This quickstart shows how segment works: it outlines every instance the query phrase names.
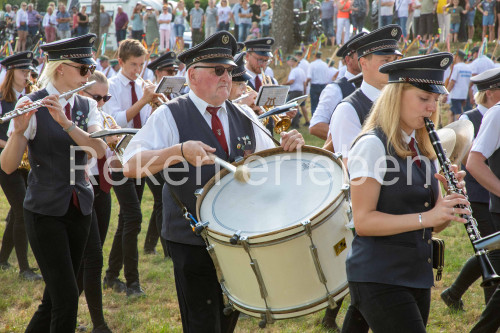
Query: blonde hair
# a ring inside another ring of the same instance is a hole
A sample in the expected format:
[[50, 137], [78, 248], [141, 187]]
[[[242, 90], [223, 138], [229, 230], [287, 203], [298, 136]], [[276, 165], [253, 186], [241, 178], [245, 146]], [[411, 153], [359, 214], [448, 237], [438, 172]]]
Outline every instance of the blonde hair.
[[[379, 127], [383, 131], [387, 138], [387, 146], [386, 148], [389, 154], [389, 147], [392, 146], [396, 155], [403, 158], [413, 155], [403, 138], [402, 131], [400, 127], [400, 121], [402, 102], [402, 92], [409, 89], [419, 89], [408, 83], [394, 83], [392, 84], [387, 84], [383, 89], [379, 97], [373, 106], [369, 115], [365, 122], [360, 135], [364, 134]], [[415, 134], [416, 141], [419, 143], [419, 149], [421, 154], [432, 160], [436, 157], [433, 147], [426, 129], [424, 128], [416, 129]], [[430, 119], [437, 125], [439, 118], [439, 108], [431, 115]]]
[[479, 91], [474, 94], [474, 99], [478, 105], [479, 104], [483, 105], [487, 104], [487, 96], [486, 91]]
[[44, 87], [50, 82], [54, 82], [56, 78], [58, 66], [65, 63], [68, 64], [76, 64], [70, 60], [58, 60], [56, 61], [48, 61], [46, 64], [42, 74], [38, 81], [38, 86], [40, 87]]
[[98, 83], [102, 83], [108, 85], [108, 81], [106, 76], [101, 72], [96, 70], [89, 78], [88, 81], [95, 81]]

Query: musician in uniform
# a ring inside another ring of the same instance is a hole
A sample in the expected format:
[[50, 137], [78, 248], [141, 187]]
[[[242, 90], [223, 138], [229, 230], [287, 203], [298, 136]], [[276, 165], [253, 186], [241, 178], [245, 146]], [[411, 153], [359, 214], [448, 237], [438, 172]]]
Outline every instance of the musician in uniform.
[[345, 76], [336, 80], [332, 83], [328, 84], [321, 93], [316, 110], [312, 116], [309, 129], [310, 134], [314, 135], [326, 141], [329, 130], [329, 125], [333, 112], [338, 104], [345, 98], [351, 94], [356, 89], [355, 85], [348, 82], [348, 79], [350, 79], [361, 72], [359, 67], [357, 53], [351, 47], [352, 42], [366, 34], [362, 32], [352, 37], [336, 52], [336, 56], [342, 58], [347, 67]]
[[[179, 55], [178, 59], [186, 64], [188, 79], [190, 90], [188, 94], [175, 99], [157, 109], [148, 122], [131, 141], [125, 153], [125, 174], [130, 177], [142, 177], [143, 167], [153, 174], [168, 168], [164, 174], [168, 180], [163, 192], [164, 219], [162, 233], [167, 240], [168, 249], [173, 261], [176, 286], [184, 332], [233, 332], [238, 316], [237, 310], [227, 317], [223, 315], [222, 291], [216, 276], [215, 268], [202, 238], [194, 233], [189, 223], [184, 217], [180, 205], [185, 205], [189, 212], [195, 213], [195, 201], [194, 190], [203, 186], [218, 171], [207, 154], [212, 153], [227, 161], [232, 162], [239, 156], [243, 156], [245, 151], [256, 151], [272, 147], [272, 140], [262, 140], [255, 133], [262, 130], [250, 122], [231, 102], [227, 101], [231, 87], [231, 75], [235, 65], [233, 58], [237, 50], [236, 41], [228, 31], [221, 31], [211, 36], [203, 42]], [[288, 151], [298, 149], [305, 143], [301, 134], [295, 131], [281, 133], [282, 147]], [[238, 138], [249, 138], [243, 145]]]
[[[114, 183], [114, 191], [120, 206], [118, 225], [109, 257], [108, 266], [103, 284], [103, 288], [111, 288], [118, 292], [126, 292], [128, 297], [135, 297], [146, 296], [140, 285], [138, 266], [138, 234], [140, 233], [142, 220], [141, 203], [145, 183], [143, 179], [127, 179], [122, 172], [116, 169], [111, 172]], [[109, 81], [109, 92], [112, 97], [103, 107], [104, 112], [111, 115], [119, 126], [123, 128], [141, 128], [146, 122], [151, 113], [151, 107], [149, 103], [159, 95], [154, 93], [155, 85], [142, 85], [138, 78], [146, 60], [147, 51], [139, 41], [131, 39], [127, 39], [120, 42], [118, 53], [121, 71]], [[120, 272], [123, 266], [126, 285], [119, 279]]]
[[[477, 104], [477, 108], [466, 112], [459, 118], [470, 120], [474, 126], [474, 137], [476, 137], [480, 129], [483, 118], [490, 108], [500, 101], [500, 91], [497, 86], [500, 86], [500, 68], [494, 68], [486, 71], [479, 75], [472, 77], [471, 81], [475, 84], [478, 90], [474, 97]], [[489, 193], [470, 173], [466, 173], [465, 179], [467, 186], [467, 194], [470, 202], [474, 217], [478, 224], [478, 229], [483, 237], [490, 235], [498, 230], [494, 224], [489, 209]], [[476, 256], [472, 256], [465, 264], [453, 284], [447, 289], [441, 293], [441, 297], [448, 307], [454, 310], [464, 311], [463, 304], [461, 297], [466, 291], [481, 275], [481, 271]], [[490, 251], [488, 257], [498, 272], [499, 255], [499, 251]], [[485, 300], [485, 304], [487, 304], [497, 286], [484, 288]]]
[[17, 117], [11, 122], [9, 130], [10, 136], [0, 158], [2, 170], [8, 174], [16, 170], [21, 160], [25, 148], [29, 146], [29, 157], [31, 168], [28, 178], [28, 185], [24, 202], [24, 218], [29, 241], [45, 282], [45, 289], [41, 303], [25, 332], [74, 332], [76, 325], [78, 306], [78, 290], [76, 278], [88, 237], [92, 211], [93, 193], [91, 185], [85, 175], [88, 154], [99, 157], [104, 156], [106, 145], [102, 139], [91, 139], [88, 133], [101, 128], [96, 101], [74, 94], [61, 100], [58, 95], [80, 88], [87, 82], [89, 76], [95, 69], [95, 63], [92, 57], [91, 48], [96, 37], [93, 33], [82, 36], [42, 45], [41, 49], [48, 54], [48, 63], [41, 79], [43, 88], [20, 99], [16, 107], [29, 105], [31, 101], [42, 101], [37, 112], [33, 111]]
[[[144, 252], [147, 254], [152, 254], [156, 253], [156, 245], [159, 238], [162, 245], [164, 256], [169, 258], [165, 239], [161, 236], [162, 214], [163, 207], [162, 202], [162, 189], [165, 182], [160, 172], [150, 177], [146, 177], [146, 182], [153, 195], [154, 201], [153, 209], [146, 235], [144, 245]], [[154, 72], [155, 78], [154, 82], [157, 86], [164, 76], [174, 76], [177, 74], [178, 66], [176, 63], [177, 58], [175, 52], [170, 51], [157, 58], [149, 64], [147, 66], [148, 69]], [[178, 95], [173, 93], [166, 96], [169, 100], [177, 96]]]
[[359, 64], [363, 74], [363, 81], [360, 88], [344, 99], [336, 108], [332, 116], [329, 127], [332, 138], [333, 147], [335, 151], [342, 153], [345, 162], [348, 157], [348, 151], [353, 141], [359, 133], [365, 120], [368, 115], [373, 104], [380, 94], [381, 90], [387, 83], [387, 75], [379, 72], [378, 70], [381, 65], [396, 60], [401, 54], [398, 50], [398, 42], [402, 33], [401, 28], [397, 25], [387, 25], [357, 39], [351, 43], [351, 48], [356, 50]]
[[[30, 268], [27, 255], [28, 251], [28, 242], [23, 215], [23, 203], [26, 191], [26, 182], [27, 170], [23, 169], [18, 169], [11, 174], [7, 174], [2, 170], [0, 170], [0, 184], [11, 207], [7, 220], [7, 224], [3, 237], [0, 252], [0, 269], [8, 269], [10, 266], [8, 260], [13, 248], [15, 249], [20, 271], [20, 277], [27, 280], [33, 281], [43, 279], [40, 275], [36, 273]], [[33, 58], [33, 52], [22, 52], [6, 58], [0, 62], [0, 64], [6, 68], [6, 76], [0, 87], [0, 115], [4, 115], [8, 112], [12, 111], [18, 99], [22, 96], [31, 93], [31, 85], [28, 84], [33, 66], [32, 62]], [[8, 138], [7, 133], [10, 121], [0, 124], [0, 153], [6, 144]]]
[[[264, 80], [262, 76], [262, 71], [265, 74], [266, 69], [272, 57], [272, 47], [274, 44], [274, 39], [270, 37], [255, 39], [245, 42], [246, 52], [246, 72], [251, 77], [247, 84], [258, 93], [263, 84]], [[273, 84], [278, 85], [277, 81], [273, 78], [271, 78]]]
[[[443, 81], [444, 71], [451, 63], [453, 58], [450, 53], [438, 53], [433, 55], [410, 57], [392, 62], [380, 67], [380, 72], [388, 74], [388, 84], [384, 87], [353, 146], [350, 151], [348, 167], [350, 173], [353, 216], [356, 233], [346, 261], [346, 268], [351, 298], [351, 308], [358, 310], [374, 333], [425, 332], [430, 306], [431, 287], [434, 283], [432, 268], [432, 233], [441, 231], [448, 226], [451, 219], [465, 224], [466, 219], [454, 214], [469, 214], [469, 209], [455, 207], [459, 204], [468, 206], [468, 202], [464, 196], [453, 193], [442, 198], [434, 161], [436, 156], [429, 136], [425, 128], [424, 116], [437, 123], [439, 112], [437, 108], [439, 95], [447, 92]], [[463, 177], [465, 172], [458, 173], [460, 187], [464, 186]], [[445, 177], [439, 176], [440, 181], [446, 186]], [[353, 332], [346, 329], [345, 324], [342, 332]]]

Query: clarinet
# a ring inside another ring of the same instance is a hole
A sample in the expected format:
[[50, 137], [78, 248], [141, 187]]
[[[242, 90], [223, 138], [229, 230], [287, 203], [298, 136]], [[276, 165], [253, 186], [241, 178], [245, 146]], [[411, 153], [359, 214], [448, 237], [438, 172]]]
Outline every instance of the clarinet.
[[[467, 220], [465, 227], [474, 251], [479, 263], [483, 280], [480, 287], [487, 287], [494, 286], [499, 283], [500, 277], [496, 273], [484, 249], [478, 249], [475, 244], [475, 241], [480, 240], [481, 236], [477, 226], [477, 221], [473, 218], [471, 208], [464, 205], [458, 205], [454, 207], [468, 209], [471, 215], [462, 214], [461, 217]], [[426, 129], [427, 130], [440, 165], [447, 182], [449, 192], [464, 195], [467, 199], [467, 196], [463, 189], [458, 188], [458, 182], [454, 174], [451, 170], [451, 163], [445, 153], [434, 127], [434, 123], [429, 118], [424, 118]]]

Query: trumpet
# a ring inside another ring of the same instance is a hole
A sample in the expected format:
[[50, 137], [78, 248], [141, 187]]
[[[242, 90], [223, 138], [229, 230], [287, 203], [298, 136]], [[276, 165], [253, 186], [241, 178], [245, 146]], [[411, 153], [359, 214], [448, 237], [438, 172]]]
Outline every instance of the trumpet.
[[[163, 104], [168, 102], [168, 98], [162, 93], [160, 93], [161, 97], [159, 99], [162, 104], [163, 102]], [[140, 75], [141, 74], [136, 74], [137, 78], [144, 84], [142, 85], [152, 85], [152, 84], [145, 81]], [[152, 104], [151, 106], [153, 106]]]
[[[111, 115], [107, 114], [101, 109], [99, 109], [100, 113], [103, 118], [103, 128], [106, 129], [112, 129], [112, 126], [116, 126], [117, 124], [115, 120]], [[113, 151], [114, 151], [117, 158], [122, 165], [123, 165], [123, 158], [124, 148], [117, 148], [117, 145], [113, 143], [107, 143], [108, 147]]]
[[[42, 100], [37, 100], [30, 105], [25, 107], [19, 108], [9, 112], [0, 117], [0, 124], [4, 123], [12, 119], [44, 106]], [[64, 93], [59, 95], [59, 99], [69, 97], [76, 93], [89, 87], [96, 83], [96, 81], [90, 81], [80, 87], [70, 91]]]
[[[290, 128], [291, 124], [291, 120], [289, 116], [282, 116], [272, 115], [271, 117], [274, 121], [274, 131], [276, 134], [280, 134], [281, 132], [286, 131]], [[266, 76], [264, 72], [264, 69], [261, 69], [261, 73], [263, 78], [263, 85], [271, 85], [273, 84], [271, 78]], [[270, 106], [262, 106], [261, 108], [265, 113], [275, 107], [274, 106], [274, 105]], [[265, 125], [266, 127], [269, 121], [269, 118], [265, 118], [263, 122], [264, 127]]]

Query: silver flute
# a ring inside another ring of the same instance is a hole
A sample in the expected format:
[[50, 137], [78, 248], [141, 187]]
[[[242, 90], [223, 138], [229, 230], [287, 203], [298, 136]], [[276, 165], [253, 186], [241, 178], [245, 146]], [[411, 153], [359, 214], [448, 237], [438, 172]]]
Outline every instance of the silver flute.
[[[18, 108], [11, 111], [3, 115], [0, 119], [0, 124], [11, 120], [12, 119], [44, 106], [42, 100], [33, 101], [33, 103], [25, 107]], [[80, 87], [70, 91], [64, 93], [59, 95], [59, 99], [69, 97], [76, 93], [80, 91], [88, 88], [97, 82], [95, 81], [90, 81]]]

